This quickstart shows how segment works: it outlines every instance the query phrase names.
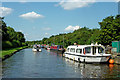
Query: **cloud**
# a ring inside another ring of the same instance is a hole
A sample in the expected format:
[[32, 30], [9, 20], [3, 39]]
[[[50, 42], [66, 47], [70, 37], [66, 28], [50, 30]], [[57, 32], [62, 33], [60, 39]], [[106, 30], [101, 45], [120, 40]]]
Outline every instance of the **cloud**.
[[52, 29], [48, 27], [44, 27], [44, 28], [41, 29], [43, 30], [45, 30], [48, 31]]
[[26, 33], [23, 35], [27, 36], [30, 35]]
[[22, 30], [18, 30], [18, 31], [23, 33], [23, 31]]
[[66, 10], [73, 10], [73, 9], [85, 7], [92, 3], [96, 2], [96, 0], [63, 0], [57, 5], [55, 6], [59, 6], [59, 5]]
[[0, 7], [0, 16], [3, 17], [4, 17], [10, 14], [11, 12], [12, 14], [13, 9], [5, 7]]
[[19, 17], [30, 20], [41, 18], [45, 17], [44, 16], [40, 14], [38, 14], [33, 11], [25, 14], [20, 15]]
[[73, 26], [69, 25], [68, 27], [63, 30], [68, 31], [72, 31], [80, 29], [80, 26]]
[[45, 33], [45, 35], [49, 35], [49, 33]]
[[20, 3], [26, 3], [28, 1], [26, 0], [20, 0]]
[[29, 34], [25, 33], [24, 36], [26, 38], [30, 37], [29, 36]]
[[119, 2], [120, 0], [116, 0], [114, 1]]

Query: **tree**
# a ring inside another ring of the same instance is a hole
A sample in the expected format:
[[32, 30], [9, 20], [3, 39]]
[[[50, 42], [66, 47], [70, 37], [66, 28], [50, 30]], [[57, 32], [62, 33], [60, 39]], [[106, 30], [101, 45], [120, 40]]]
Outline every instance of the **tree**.
[[16, 32], [16, 40], [19, 40], [21, 42], [25, 42], [24, 34], [21, 32]]
[[16, 33], [14, 29], [10, 27], [7, 27], [7, 32], [9, 41], [12, 41], [16, 39]]
[[120, 40], [120, 15], [116, 15], [118, 16], [113, 17], [115, 16], [110, 16], [102, 20], [104, 21], [100, 22], [99, 21], [100, 29], [101, 29], [99, 37], [99, 43], [104, 44], [102, 45], [107, 45], [111, 44], [112, 41], [117, 40], [117, 41]]
[[17, 32], [11, 27], [6, 26], [6, 23], [2, 20], [5, 18], [1, 17], [0, 18], [0, 39], [2, 36], [2, 49], [10, 48], [26, 45], [24, 43], [25, 41], [24, 34], [20, 32]]
[[5, 22], [3, 21], [4, 17], [0, 17], [0, 32], [2, 29], [2, 34], [0, 33], [2, 36], [2, 41], [4, 41], [8, 39], [7, 36], [8, 36], [7, 31], [7, 27]]

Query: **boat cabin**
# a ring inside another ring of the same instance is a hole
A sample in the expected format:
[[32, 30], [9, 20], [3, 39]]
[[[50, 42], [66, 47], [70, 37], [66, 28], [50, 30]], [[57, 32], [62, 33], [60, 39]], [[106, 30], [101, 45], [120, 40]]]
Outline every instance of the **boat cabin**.
[[74, 53], [78, 55], [80, 54], [80, 55], [84, 54], [82, 55], [98, 55], [106, 53], [105, 52], [105, 47], [104, 46], [95, 44], [96, 45], [92, 44], [90, 45], [76, 45], [68, 46], [67, 51], [65, 52], [69, 53], [74, 54]]

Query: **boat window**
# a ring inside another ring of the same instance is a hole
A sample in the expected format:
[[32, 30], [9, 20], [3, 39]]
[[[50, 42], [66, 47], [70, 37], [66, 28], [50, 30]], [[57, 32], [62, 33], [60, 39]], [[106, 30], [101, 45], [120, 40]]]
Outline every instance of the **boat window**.
[[92, 48], [93, 48], [92, 50], [92, 54], [95, 55], [96, 53], [96, 47], [93, 46]]
[[94, 53], [96, 53], [96, 47], [94, 47]]
[[82, 53], [82, 49], [76, 49], [76, 53]]
[[104, 49], [102, 47], [98, 47], [98, 53], [104, 53]]
[[69, 49], [71, 48], [67, 48], [67, 52], [69, 52]]
[[75, 52], [75, 48], [71, 48], [70, 51], [71, 52]]
[[91, 47], [86, 47], [85, 49], [85, 53], [91, 53]]

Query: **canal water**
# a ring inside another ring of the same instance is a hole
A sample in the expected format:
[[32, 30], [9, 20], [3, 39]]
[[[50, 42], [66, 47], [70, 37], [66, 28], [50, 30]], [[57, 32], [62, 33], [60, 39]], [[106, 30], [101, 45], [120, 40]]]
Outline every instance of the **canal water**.
[[22, 50], [18, 52], [11, 57], [3, 61], [2, 66], [3, 66], [2, 70], [3, 74], [2, 73], [3, 78], [119, 78], [120, 76], [120, 65], [116, 65], [100, 64], [88, 64], [75, 62], [71, 60], [65, 58], [60, 54], [56, 54], [58, 53], [48, 51], [44, 49], [42, 49], [42, 52], [32, 52], [32, 50], [31, 48], [27, 48], [27, 49]]

